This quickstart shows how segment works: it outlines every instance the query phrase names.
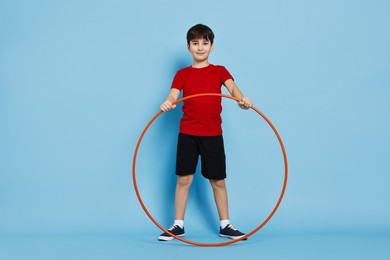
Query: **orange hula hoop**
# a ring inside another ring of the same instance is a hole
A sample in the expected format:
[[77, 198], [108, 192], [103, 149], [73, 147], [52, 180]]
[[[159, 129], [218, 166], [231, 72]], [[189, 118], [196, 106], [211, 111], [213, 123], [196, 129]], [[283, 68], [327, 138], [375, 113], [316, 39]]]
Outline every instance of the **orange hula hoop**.
[[[284, 145], [280, 136], [274, 125], [272, 123], [260, 110], [253, 106], [251, 108], [261, 116], [268, 124], [271, 127], [279, 142], [283, 156], [284, 162], [284, 179], [282, 189], [278, 200], [275, 206], [271, 212], [265, 220], [258, 226], [253, 230], [242, 237], [241, 238], [219, 243], [205, 243], [197, 242], [185, 239], [181, 237], [175, 235], [170, 232], [157, 222], [149, 212], [144, 204], [139, 192], [136, 179], [136, 162], [138, 150], [142, 140], [150, 125], [164, 112], [160, 111], [151, 119], [143, 130], [138, 140], [134, 153], [132, 167], [132, 177], [135, 191], [139, 202], [141, 206], [145, 212], [152, 222], [156, 225], [163, 231], [169, 234], [176, 239], [186, 243], [198, 246], [207, 247], [212, 247], [223, 246], [235, 243], [249, 237], [261, 229], [273, 216], [279, 207], [284, 196], [287, 184], [288, 174], [288, 167], [287, 156]], [[206, 96], [217, 96], [231, 99], [238, 101], [239, 103], [240, 99], [227, 95], [223, 94], [213, 93], [204, 93], [188, 96], [177, 100], [172, 104], [176, 104], [185, 100], [197, 97]]]

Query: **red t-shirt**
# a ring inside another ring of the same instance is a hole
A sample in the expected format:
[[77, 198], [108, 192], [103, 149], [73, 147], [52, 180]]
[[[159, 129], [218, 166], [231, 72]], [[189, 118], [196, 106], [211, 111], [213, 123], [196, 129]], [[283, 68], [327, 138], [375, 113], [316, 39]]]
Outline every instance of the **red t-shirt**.
[[[204, 96], [202, 97], [197, 97], [185, 100], [182, 109], [184, 114], [180, 122], [180, 133], [198, 136], [217, 136], [222, 134], [222, 130], [221, 125], [222, 121], [220, 113], [222, 112], [221, 97], [215, 96]], [[227, 80], [233, 78], [226, 68], [222, 66], [209, 64], [207, 67], [201, 68], [185, 67], [177, 72], [173, 80], [172, 87], [183, 91], [183, 97], [203, 93], [221, 93], [221, 85]]]

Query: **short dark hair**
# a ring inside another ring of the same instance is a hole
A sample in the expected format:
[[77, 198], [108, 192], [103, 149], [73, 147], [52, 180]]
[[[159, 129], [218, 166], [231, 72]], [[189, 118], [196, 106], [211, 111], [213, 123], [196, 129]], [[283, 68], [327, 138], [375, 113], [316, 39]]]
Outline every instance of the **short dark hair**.
[[209, 40], [213, 45], [214, 38], [214, 34], [212, 30], [207, 26], [202, 24], [196, 24], [189, 29], [187, 33], [187, 44], [191, 44], [189, 43], [193, 40], [202, 39]]

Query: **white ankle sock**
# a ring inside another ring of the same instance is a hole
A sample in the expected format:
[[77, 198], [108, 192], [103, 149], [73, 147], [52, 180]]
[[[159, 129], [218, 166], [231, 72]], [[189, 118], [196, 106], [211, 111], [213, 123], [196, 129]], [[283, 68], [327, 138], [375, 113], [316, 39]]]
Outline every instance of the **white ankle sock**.
[[172, 225], [177, 225], [181, 228], [185, 227], [184, 226], [184, 220], [174, 220], [174, 224]]
[[230, 225], [230, 220], [228, 219], [226, 220], [221, 220], [220, 223], [221, 228], [224, 229], [229, 223]]

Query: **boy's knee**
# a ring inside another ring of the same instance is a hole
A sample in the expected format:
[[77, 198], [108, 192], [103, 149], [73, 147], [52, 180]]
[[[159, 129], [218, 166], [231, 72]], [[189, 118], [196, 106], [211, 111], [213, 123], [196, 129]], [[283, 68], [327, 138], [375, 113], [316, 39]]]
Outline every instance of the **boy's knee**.
[[187, 175], [185, 176], [179, 176], [178, 179], [178, 185], [183, 186], [190, 186], [192, 182], [193, 178], [193, 175]]
[[224, 189], [226, 188], [225, 184], [225, 180], [224, 179], [221, 179], [217, 180], [210, 180], [210, 182], [213, 187], [213, 188]]

